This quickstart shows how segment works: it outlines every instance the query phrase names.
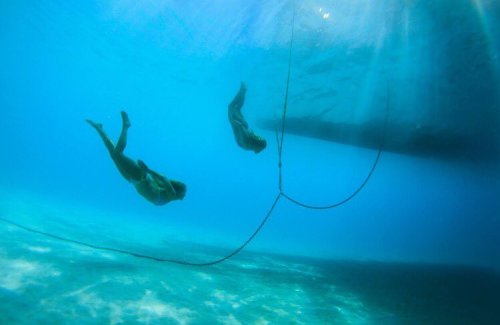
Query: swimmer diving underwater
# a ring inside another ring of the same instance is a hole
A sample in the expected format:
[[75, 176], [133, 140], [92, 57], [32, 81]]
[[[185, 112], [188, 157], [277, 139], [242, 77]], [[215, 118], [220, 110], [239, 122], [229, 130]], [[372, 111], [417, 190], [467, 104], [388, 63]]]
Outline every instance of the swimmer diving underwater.
[[245, 85], [242, 81], [239, 91], [231, 102], [228, 107], [228, 116], [237, 144], [242, 148], [246, 150], [250, 150], [258, 153], [265, 149], [267, 145], [266, 140], [254, 133], [249, 127], [241, 111], [244, 104], [246, 89]]
[[103, 141], [113, 161], [121, 174], [125, 179], [133, 184], [139, 194], [152, 203], [156, 205], [163, 205], [174, 200], [183, 200], [187, 189], [185, 184], [179, 181], [166, 179], [166, 177], [150, 169], [143, 161], [139, 160], [136, 162], [123, 153], [127, 143], [127, 132], [131, 125], [127, 113], [123, 111], [121, 112], [122, 122], [122, 129], [116, 147], [104, 131], [102, 124], [93, 121], [88, 119], [86, 121], [96, 130]]

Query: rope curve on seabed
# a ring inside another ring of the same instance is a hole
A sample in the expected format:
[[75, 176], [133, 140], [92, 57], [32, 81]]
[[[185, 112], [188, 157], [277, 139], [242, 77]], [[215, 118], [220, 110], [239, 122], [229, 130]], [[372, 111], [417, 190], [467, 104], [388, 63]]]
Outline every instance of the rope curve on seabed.
[[112, 252], [155, 261], [160, 262], [170, 263], [188, 266], [211, 266], [222, 262], [232, 257], [237, 254], [247, 246], [260, 231], [271, 215], [281, 196], [279, 193], [275, 198], [274, 202], [261, 223], [249, 238], [244, 243], [227, 255], [221, 258], [212, 261], [204, 262], [192, 262], [175, 259], [170, 259], [157, 257], [120, 249], [97, 245], [64, 237], [42, 231], [22, 225], [2, 217], [0, 217], [0, 221], [4, 222], [11, 225], [29, 232], [41, 235], [64, 242], [75, 244], [97, 250]]
[[[203, 262], [192, 262], [176, 259], [162, 258], [143, 254], [121, 249], [97, 245], [85, 242], [64, 237], [25, 226], [0, 216], [0, 221], [11, 225], [23, 230], [57, 240], [82, 246], [97, 250], [105, 251], [122, 254], [158, 262], [170, 263], [188, 266], [211, 266], [226, 261], [240, 252], [254, 239], [269, 219], [281, 197], [285, 198], [291, 202], [300, 206], [311, 209], [328, 209], [337, 207], [346, 203], [356, 196], [365, 186], [368, 182], [376, 168], [380, 159], [385, 138], [385, 131], [375, 160], [367, 176], [358, 188], [348, 197], [334, 204], [323, 206], [316, 206], [303, 203], [286, 194], [283, 190], [282, 181], [282, 152], [283, 148], [286, 119], [288, 94], [290, 79], [292, 50], [294, 37], [295, 15], [295, 5], [293, 9], [292, 25], [292, 29], [290, 41], [288, 67], [285, 96], [284, 99], [284, 106], [281, 124], [281, 135], [276, 128], [276, 138], [278, 147], [279, 191], [264, 218], [252, 234], [238, 247], [225, 256], [211, 261]], [[386, 127], [387, 129], [387, 118], [388, 112], [386, 109]]]

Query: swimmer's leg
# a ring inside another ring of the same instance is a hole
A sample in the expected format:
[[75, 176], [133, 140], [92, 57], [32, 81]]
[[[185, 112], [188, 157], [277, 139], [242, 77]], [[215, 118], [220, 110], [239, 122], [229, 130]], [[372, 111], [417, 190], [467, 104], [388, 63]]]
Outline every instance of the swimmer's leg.
[[103, 127], [101, 123], [97, 123], [91, 120], [87, 119], [86, 122], [90, 124], [98, 133], [103, 141], [106, 147], [110, 154], [114, 153], [115, 147], [113, 143], [109, 138], [103, 129]]
[[115, 153], [123, 153], [127, 143], [127, 135], [128, 129], [131, 125], [127, 114], [125, 111], [121, 111], [122, 123], [122, 128], [121, 133], [119, 139], [115, 148]]
[[240, 111], [244, 104], [246, 91], [246, 87], [244, 83], [242, 81], [238, 92], [229, 105], [229, 109], [238, 112]]

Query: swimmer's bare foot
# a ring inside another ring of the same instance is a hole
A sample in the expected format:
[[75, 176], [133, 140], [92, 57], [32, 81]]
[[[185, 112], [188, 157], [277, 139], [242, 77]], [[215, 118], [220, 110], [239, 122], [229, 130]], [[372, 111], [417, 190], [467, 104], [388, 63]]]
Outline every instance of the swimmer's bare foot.
[[123, 127], [126, 127], [127, 128], [131, 126], [131, 125], [128, 115], [125, 111], [121, 111], [121, 115], [122, 119]]
[[102, 129], [103, 125], [101, 123], [97, 123], [89, 119], [86, 119], [85, 121], [95, 128], [98, 129]]
[[246, 84], [243, 82], [241, 82], [240, 85], [240, 92], [246, 92], [247, 88], [246, 89]]

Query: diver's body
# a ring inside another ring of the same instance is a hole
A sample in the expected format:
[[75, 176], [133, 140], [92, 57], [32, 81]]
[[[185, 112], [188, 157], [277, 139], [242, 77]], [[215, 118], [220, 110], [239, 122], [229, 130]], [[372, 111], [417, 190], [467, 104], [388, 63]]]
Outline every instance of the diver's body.
[[126, 146], [128, 129], [131, 125], [126, 112], [121, 111], [122, 121], [122, 130], [116, 147], [104, 132], [102, 124], [94, 122], [90, 120], [86, 120], [98, 133], [103, 141], [111, 157], [122, 176], [128, 181], [132, 183], [138, 192], [140, 194], [149, 201], [156, 205], [162, 205], [174, 200], [182, 200], [186, 192], [186, 186], [181, 182], [173, 180], [169, 180], [160, 174], [150, 169], [140, 159], [136, 162], [129, 157], [125, 156], [123, 152]]
[[257, 135], [250, 130], [247, 122], [242, 114], [241, 110], [244, 104], [246, 89], [245, 84], [241, 83], [239, 91], [231, 102], [228, 107], [228, 117], [232, 127], [237, 144], [244, 149], [254, 151], [256, 154], [265, 149], [267, 144], [265, 139]]

